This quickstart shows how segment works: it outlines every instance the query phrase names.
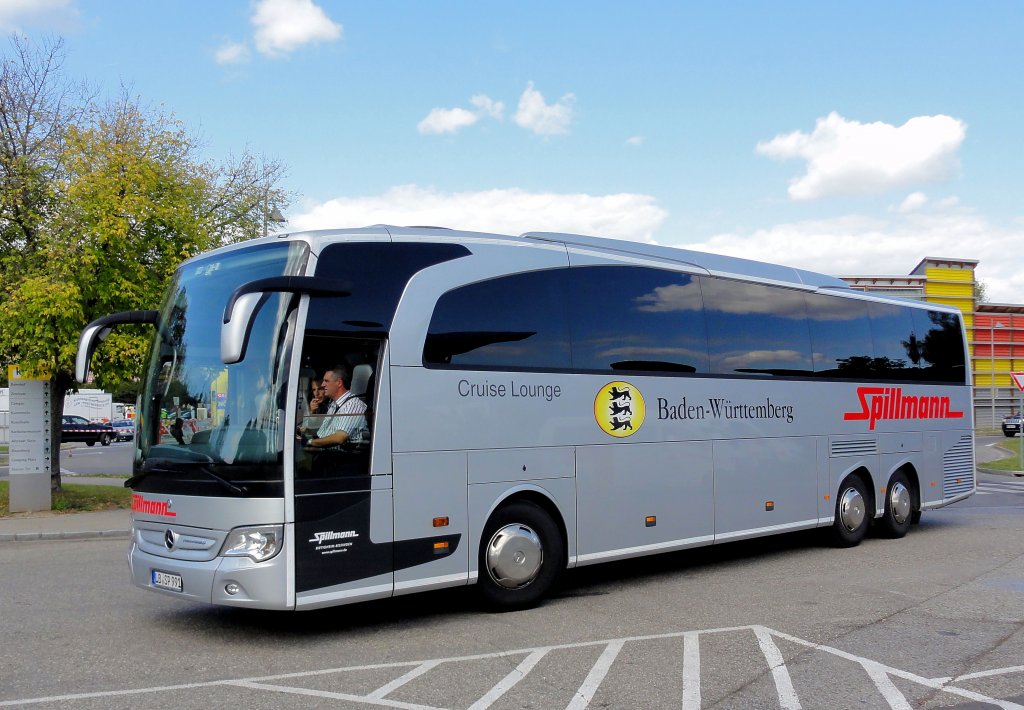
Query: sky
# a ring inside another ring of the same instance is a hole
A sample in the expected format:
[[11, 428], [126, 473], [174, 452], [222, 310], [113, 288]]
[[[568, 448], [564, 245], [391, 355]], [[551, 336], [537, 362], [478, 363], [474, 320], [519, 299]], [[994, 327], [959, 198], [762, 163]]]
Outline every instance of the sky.
[[1014, 2], [683, 2], [353, 2], [326, 0], [0, 0], [0, 30], [34, 38], [61, 36], [66, 44], [65, 72], [114, 96], [127, 86], [149, 104], [168, 110], [202, 138], [208, 157], [220, 160], [247, 150], [281, 161], [288, 170], [283, 186], [296, 197], [283, 211], [289, 230], [386, 224], [439, 226], [492, 232], [561, 231], [656, 243], [780, 263], [836, 275], [906, 275], [926, 256], [979, 260], [977, 274], [993, 303], [1024, 303], [1024, 3]]

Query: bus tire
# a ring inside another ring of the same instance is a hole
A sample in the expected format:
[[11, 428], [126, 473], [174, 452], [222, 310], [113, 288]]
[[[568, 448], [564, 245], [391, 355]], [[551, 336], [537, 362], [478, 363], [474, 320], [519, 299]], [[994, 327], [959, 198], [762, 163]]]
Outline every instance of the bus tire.
[[916, 496], [909, 479], [903, 471], [896, 471], [890, 478], [886, 490], [884, 512], [880, 522], [881, 532], [886, 537], [895, 539], [904, 537], [909, 530], [913, 521], [913, 515], [916, 508], [915, 501]]
[[478, 588], [485, 604], [494, 610], [507, 611], [529, 608], [540, 602], [556, 583], [566, 564], [565, 548], [558, 527], [549, 514], [537, 505], [527, 501], [516, 501], [497, 509], [487, 522], [482, 535], [479, 556]]
[[836, 503], [835, 516], [832, 529], [834, 544], [839, 547], [852, 547], [858, 545], [864, 538], [868, 530], [872, 516], [869, 508], [870, 502], [865, 485], [861, 479], [855, 475], [846, 477], [839, 488]]
[[111, 436], [105, 433], [100, 436], [100, 444], [103, 446], [109, 446], [111, 442]]

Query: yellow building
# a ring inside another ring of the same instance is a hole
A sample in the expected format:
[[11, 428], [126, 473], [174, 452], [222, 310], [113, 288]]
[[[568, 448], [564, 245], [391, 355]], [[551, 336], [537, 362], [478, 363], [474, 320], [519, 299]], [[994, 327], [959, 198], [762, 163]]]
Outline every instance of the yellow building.
[[854, 288], [953, 306], [962, 311], [967, 334], [973, 374], [975, 422], [978, 428], [996, 428], [1004, 416], [1018, 405], [1020, 393], [1011, 381], [1010, 372], [1024, 369], [1024, 305], [977, 303], [975, 272], [978, 260], [926, 257], [906, 276], [840, 276]]

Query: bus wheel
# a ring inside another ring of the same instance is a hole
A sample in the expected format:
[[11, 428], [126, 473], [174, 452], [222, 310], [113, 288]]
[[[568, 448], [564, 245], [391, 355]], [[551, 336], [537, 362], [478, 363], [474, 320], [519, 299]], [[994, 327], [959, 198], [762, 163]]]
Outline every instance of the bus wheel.
[[102, 434], [100, 440], [101, 446], [108, 446], [111, 442], [111, 437], [107, 434]]
[[838, 547], [850, 547], [858, 545], [866, 535], [870, 522], [868, 507], [868, 498], [864, 484], [858, 476], [850, 476], [844, 480], [839, 489], [833, 526], [834, 540]]
[[901, 471], [897, 471], [890, 478], [887, 488], [884, 513], [880, 522], [884, 536], [892, 538], [900, 538], [906, 535], [913, 521], [914, 505], [914, 496], [907, 476]]
[[478, 586], [485, 603], [498, 610], [512, 610], [528, 608], [538, 603], [554, 585], [565, 566], [565, 550], [558, 527], [543, 509], [531, 502], [519, 501], [502, 507], [493, 514], [485, 527], [481, 542]]

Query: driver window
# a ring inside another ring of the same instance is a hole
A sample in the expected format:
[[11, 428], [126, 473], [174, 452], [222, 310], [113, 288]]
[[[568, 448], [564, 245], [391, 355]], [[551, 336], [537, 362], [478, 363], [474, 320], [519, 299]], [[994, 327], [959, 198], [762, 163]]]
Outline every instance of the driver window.
[[296, 493], [326, 492], [351, 489], [352, 477], [369, 476], [375, 387], [380, 341], [310, 334], [305, 339], [296, 406], [295, 458], [296, 462]]

